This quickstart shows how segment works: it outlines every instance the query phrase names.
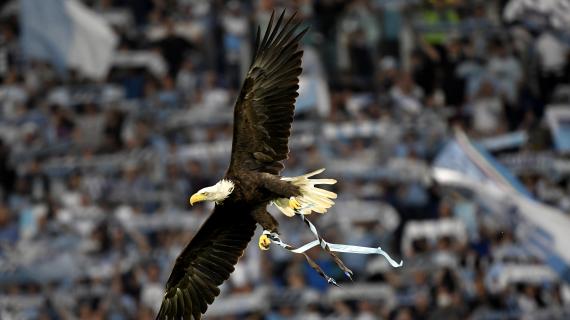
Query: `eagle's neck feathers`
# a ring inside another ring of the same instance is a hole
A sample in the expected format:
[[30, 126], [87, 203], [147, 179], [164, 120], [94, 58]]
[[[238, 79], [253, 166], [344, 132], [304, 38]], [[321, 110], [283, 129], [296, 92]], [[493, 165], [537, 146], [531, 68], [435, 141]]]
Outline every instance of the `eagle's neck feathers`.
[[222, 179], [214, 185], [203, 189], [207, 196], [207, 199], [216, 203], [216, 204], [220, 204], [227, 198], [228, 198], [233, 191], [235, 186], [234, 182], [228, 179]]

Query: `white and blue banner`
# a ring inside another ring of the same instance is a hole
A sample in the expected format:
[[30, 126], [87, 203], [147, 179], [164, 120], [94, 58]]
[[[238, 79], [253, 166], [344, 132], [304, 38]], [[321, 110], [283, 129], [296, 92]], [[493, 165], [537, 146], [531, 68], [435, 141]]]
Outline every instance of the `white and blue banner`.
[[470, 178], [479, 181], [487, 181], [506, 191], [518, 193], [530, 198], [532, 197], [528, 191], [516, 177], [505, 167], [501, 164], [489, 153], [481, 146], [470, 141], [465, 134], [457, 131], [456, 138], [448, 143], [443, 150], [437, 157], [434, 162], [434, 166], [454, 170], [465, 174]]
[[554, 270], [565, 280], [570, 282], [570, 251], [567, 246], [570, 241], [570, 218], [559, 210], [534, 200], [530, 193], [518, 179], [481, 147], [471, 142], [463, 132], [457, 131], [454, 140], [450, 141], [434, 162], [433, 177], [440, 185], [457, 187], [469, 189], [486, 202], [499, 209], [495, 213], [511, 223], [518, 237], [528, 251], [539, 257]]
[[97, 79], [104, 78], [112, 64], [115, 48], [118, 42], [117, 37], [109, 25], [103, 18], [79, 1], [75, 0], [20, 0], [20, 20], [22, 33], [21, 37], [23, 52], [27, 59], [35, 59], [49, 61], [55, 65], [58, 70], [64, 71], [72, 67], [85, 76]]

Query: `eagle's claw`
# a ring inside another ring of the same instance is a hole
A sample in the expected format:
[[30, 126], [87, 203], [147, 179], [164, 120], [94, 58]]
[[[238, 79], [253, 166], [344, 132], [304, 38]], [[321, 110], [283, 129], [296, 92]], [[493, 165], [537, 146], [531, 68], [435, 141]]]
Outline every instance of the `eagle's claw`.
[[267, 235], [266, 234], [262, 234], [259, 238], [259, 242], [258, 244], [260, 249], [263, 250], [269, 250], [269, 247], [271, 243], [271, 241]]
[[298, 200], [297, 200], [293, 197], [292, 196], [289, 200], [289, 207], [293, 209], [293, 210], [297, 210], [301, 208], [301, 205]]

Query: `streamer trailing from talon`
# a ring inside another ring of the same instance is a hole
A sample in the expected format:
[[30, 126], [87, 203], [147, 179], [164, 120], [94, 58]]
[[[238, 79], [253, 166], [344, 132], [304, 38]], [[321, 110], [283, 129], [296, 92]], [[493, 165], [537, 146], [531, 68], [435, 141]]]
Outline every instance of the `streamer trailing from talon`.
[[[311, 179], [322, 170], [298, 177], [288, 178], [280, 176], [289, 152], [288, 143], [294, 111], [294, 104], [297, 97], [302, 54], [299, 42], [308, 29], [297, 31], [300, 24], [294, 14], [286, 20], [284, 10], [276, 20], [272, 14], [268, 27], [262, 36], [258, 28], [253, 60], [245, 79], [234, 107], [234, 130], [230, 164], [224, 177], [215, 185], [201, 189], [189, 199], [192, 205], [202, 201], [212, 201], [216, 203], [213, 212], [176, 260], [170, 276], [167, 281], [164, 295], [157, 319], [200, 319], [220, 291], [219, 287], [230, 275], [253, 235], [257, 224], [261, 225], [264, 230], [278, 234], [278, 223], [265, 209], [272, 202], [285, 214], [291, 216], [297, 211], [308, 214], [312, 211], [323, 213], [334, 204], [335, 193], [314, 187], [320, 184], [335, 184], [335, 179]], [[265, 250], [271, 242], [266, 233], [259, 238], [259, 246]]]

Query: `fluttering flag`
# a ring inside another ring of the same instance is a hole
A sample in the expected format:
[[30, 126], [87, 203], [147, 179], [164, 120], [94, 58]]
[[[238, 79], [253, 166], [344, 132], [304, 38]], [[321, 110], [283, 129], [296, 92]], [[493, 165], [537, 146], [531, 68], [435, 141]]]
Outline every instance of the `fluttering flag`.
[[71, 68], [75, 69], [85, 76], [96, 79], [105, 78], [112, 64], [115, 48], [118, 42], [118, 38], [109, 25], [102, 17], [79, 1], [75, 0], [20, 0], [20, 21], [22, 32], [21, 40], [24, 55], [28, 59], [46, 60], [54, 64], [59, 71], [65, 71]]
[[471, 190], [473, 194], [483, 200], [486, 206], [496, 208], [490, 212], [496, 215], [497, 220], [504, 220], [511, 225], [525, 250], [540, 258], [554, 270], [566, 281], [570, 281], [570, 252], [567, 245], [570, 241], [570, 219], [568, 215], [556, 208], [539, 202], [512, 173], [480, 145], [471, 141], [463, 131], [456, 129], [455, 138], [448, 143], [434, 161], [433, 178], [439, 185], [456, 187], [463, 189]]

